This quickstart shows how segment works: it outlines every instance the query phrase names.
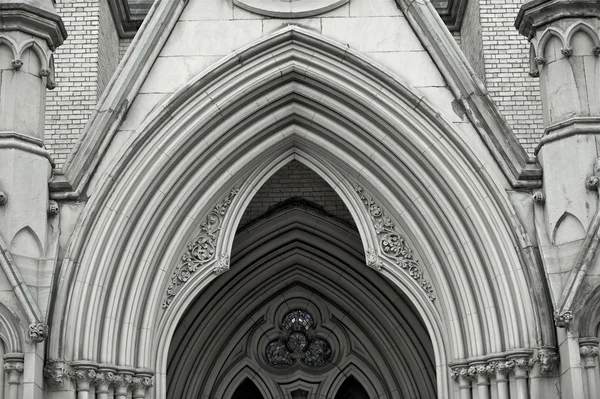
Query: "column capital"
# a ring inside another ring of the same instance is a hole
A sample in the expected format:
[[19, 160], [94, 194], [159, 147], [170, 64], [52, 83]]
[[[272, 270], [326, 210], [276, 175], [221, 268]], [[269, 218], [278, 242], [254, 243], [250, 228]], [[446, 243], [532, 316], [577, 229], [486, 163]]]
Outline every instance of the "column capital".
[[580, 338], [579, 342], [580, 346], [580, 356], [584, 363], [584, 368], [596, 368], [596, 359], [600, 352], [599, 343], [597, 338]]
[[10, 378], [11, 376], [11, 381], [9, 381], [9, 384], [15, 383], [12, 381], [12, 377], [20, 375], [23, 372], [24, 368], [24, 362], [10, 361], [9, 362], [5, 361], [3, 366], [4, 368], [5, 373], [9, 374]]

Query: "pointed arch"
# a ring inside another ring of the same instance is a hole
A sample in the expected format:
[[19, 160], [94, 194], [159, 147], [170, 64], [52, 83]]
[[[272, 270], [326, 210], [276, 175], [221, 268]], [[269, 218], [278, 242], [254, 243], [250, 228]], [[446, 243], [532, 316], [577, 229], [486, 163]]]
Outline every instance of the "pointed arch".
[[238, 387], [230, 399], [263, 399], [264, 397], [258, 388], [250, 379], [246, 378], [242, 382]]
[[[355, 219], [364, 249], [378, 256], [383, 275], [401, 286], [420, 313], [434, 341], [436, 366], [443, 370], [449, 361], [552, 342], [552, 326], [542, 321], [536, 309], [549, 312], [547, 299], [528, 287], [543, 281], [531, 252], [505, 194], [454, 128], [418, 93], [343, 45], [291, 26], [237, 52], [193, 80], [158, 107], [124, 147], [102, 179], [79, 221], [59, 275], [51, 340], [51, 356], [68, 359], [92, 359], [99, 362], [156, 369], [158, 397], [164, 392], [168, 344], [178, 320], [196, 295], [215, 278], [213, 269], [230, 254], [234, 234], [245, 208], [257, 189], [282, 165], [295, 158], [310, 167], [333, 187]], [[198, 235], [203, 218], [235, 187], [240, 188], [223, 216], [215, 259], [199, 268], [164, 311], [161, 306], [173, 270], [188, 244]], [[433, 302], [404, 270], [382, 251], [373, 216], [355, 189], [358, 183], [394, 223], [406, 239], [437, 294]], [[438, 373], [438, 393], [449, 393], [448, 375]]]

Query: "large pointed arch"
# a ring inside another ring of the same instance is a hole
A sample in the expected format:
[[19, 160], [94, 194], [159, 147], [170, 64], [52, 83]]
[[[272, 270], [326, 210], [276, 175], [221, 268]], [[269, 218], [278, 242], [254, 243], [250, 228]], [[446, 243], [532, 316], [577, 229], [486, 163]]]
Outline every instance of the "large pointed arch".
[[[535, 258], [504, 193], [457, 132], [419, 94], [355, 52], [318, 35], [290, 26], [236, 53], [193, 80], [167, 100], [132, 137], [103, 176], [78, 223], [62, 267], [54, 303], [50, 356], [70, 360], [83, 359], [123, 366], [154, 369], [158, 375], [156, 393], [162, 398], [169, 341], [180, 317], [193, 299], [215, 276], [213, 269], [228, 258], [237, 224], [256, 190], [282, 165], [295, 158], [315, 171], [337, 191], [355, 219], [365, 251], [375, 254], [383, 266], [382, 273], [401, 287], [420, 313], [434, 342], [439, 394], [446, 397], [450, 389], [446, 370], [447, 362], [552, 343], [552, 326], [544, 323], [538, 312], [549, 312], [544, 292], [529, 289], [542, 281]], [[239, 188], [223, 216], [215, 259], [197, 270], [166, 309], [161, 308], [171, 275], [187, 245], [198, 235], [203, 218], [235, 188]], [[381, 207], [407, 241], [438, 298], [434, 302], [408, 273], [383, 254], [372, 215], [356, 191], [357, 184]]]

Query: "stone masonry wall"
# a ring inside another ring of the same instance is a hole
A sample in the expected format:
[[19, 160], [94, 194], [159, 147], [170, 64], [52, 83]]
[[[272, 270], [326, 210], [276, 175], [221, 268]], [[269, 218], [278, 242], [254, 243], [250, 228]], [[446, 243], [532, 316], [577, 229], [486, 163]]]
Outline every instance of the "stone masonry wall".
[[461, 40], [460, 45], [467, 59], [480, 79], [485, 82], [485, 70], [483, 56], [483, 46], [481, 30], [479, 2], [478, 0], [470, 0], [467, 4], [464, 17], [460, 31], [461, 35]]
[[292, 161], [276, 172], [258, 191], [248, 206], [240, 223], [240, 227], [265, 214], [272, 207], [292, 197], [300, 197], [321, 206], [325, 212], [350, 224], [355, 225], [348, 209], [332, 187], [315, 172], [298, 161]]
[[96, 104], [98, 98], [118, 63], [119, 49], [118, 39], [108, 5], [106, 0], [57, 0], [54, 6], [57, 12], [62, 18], [69, 36], [63, 45], [58, 48], [55, 54], [56, 76], [57, 88], [47, 93], [45, 134], [45, 143], [58, 168], [62, 166]]
[[[485, 69], [485, 80], [487, 88], [497, 105], [519, 140], [531, 155], [543, 132], [542, 112], [538, 78], [533, 78], [528, 75], [529, 46], [525, 37], [521, 36], [514, 27], [514, 22], [523, 0], [480, 0], [479, 5]], [[463, 34], [462, 39], [463, 46], [468, 45]]]

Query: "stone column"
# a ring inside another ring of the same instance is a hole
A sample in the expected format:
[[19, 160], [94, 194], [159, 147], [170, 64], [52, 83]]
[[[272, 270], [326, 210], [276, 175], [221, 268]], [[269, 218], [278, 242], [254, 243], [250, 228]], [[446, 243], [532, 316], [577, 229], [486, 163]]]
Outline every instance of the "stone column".
[[458, 366], [452, 368], [451, 378], [458, 382], [458, 387], [460, 391], [460, 399], [471, 399], [471, 381], [474, 375], [474, 369], [470, 369], [469, 367], [464, 367]]
[[514, 363], [515, 380], [517, 391], [517, 399], [529, 399], [528, 386], [528, 376], [534, 362], [531, 356], [515, 355], [517, 356], [509, 356], [509, 359], [513, 361]]
[[85, 365], [78, 365], [74, 364], [72, 373], [71, 377], [76, 383], [77, 399], [91, 399], [90, 394], [91, 386], [96, 380], [96, 372], [92, 366]]
[[23, 358], [24, 358], [23, 354], [14, 353], [4, 354], [4, 370], [8, 377], [9, 390], [8, 391], [8, 399], [18, 399], [18, 390], [22, 372], [23, 374], [24, 367]]
[[508, 361], [503, 359], [493, 361], [493, 367], [496, 373], [496, 377], [497, 399], [510, 399], [510, 396], [508, 382], [509, 381], [508, 377], [510, 373], [514, 367], [514, 362], [511, 360]]
[[582, 338], [580, 341], [580, 353], [587, 377], [587, 398], [592, 399], [598, 398], [598, 394], [596, 380], [596, 359], [599, 353], [598, 340], [597, 338]]
[[116, 377], [114, 369], [107, 365], [100, 365], [97, 370], [95, 378], [96, 392], [96, 399], [108, 399], [109, 390], [110, 386], [114, 382]]
[[494, 374], [495, 370], [493, 364], [485, 364], [482, 362], [473, 364], [473, 367], [475, 367], [477, 379], [477, 389], [478, 399], [490, 399], [490, 377]]
[[154, 382], [151, 374], [139, 373], [132, 380], [132, 393], [133, 391], [132, 397], [136, 399], [145, 399], [149, 388], [153, 386]]
[[121, 370], [116, 376], [113, 382], [114, 390], [114, 399], [126, 399], [128, 390], [133, 381], [133, 371]]

